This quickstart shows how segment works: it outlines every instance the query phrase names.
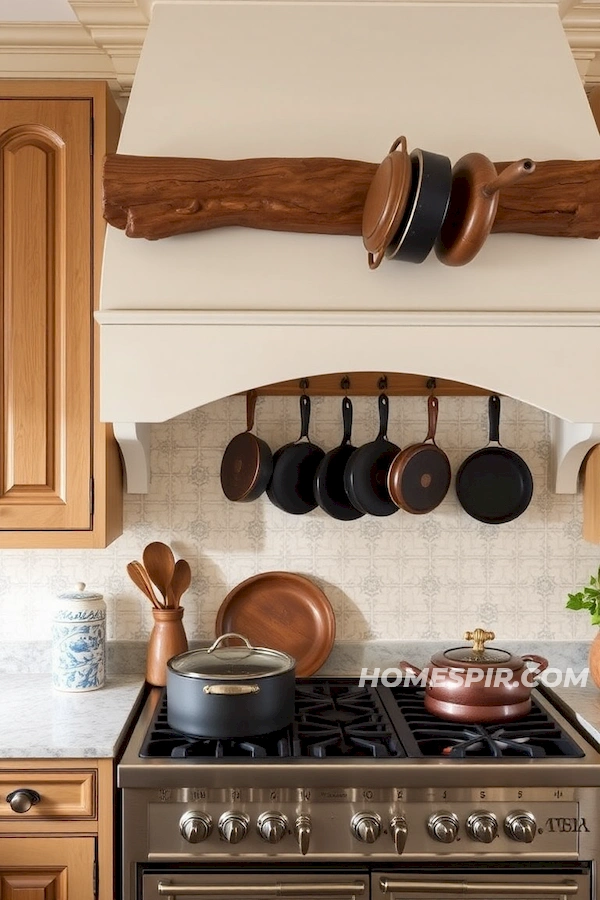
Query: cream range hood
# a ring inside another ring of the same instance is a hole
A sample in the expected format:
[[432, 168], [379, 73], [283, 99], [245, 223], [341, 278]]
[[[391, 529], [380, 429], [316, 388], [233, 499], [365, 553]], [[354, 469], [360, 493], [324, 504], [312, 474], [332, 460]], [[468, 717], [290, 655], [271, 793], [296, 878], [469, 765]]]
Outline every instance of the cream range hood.
[[[369, 271], [360, 238], [281, 233], [231, 228], [149, 242], [131, 239], [110, 226], [107, 233], [101, 296], [101, 418], [113, 422], [124, 455], [129, 492], [147, 490], [149, 425], [232, 393], [277, 381], [337, 371], [387, 371], [433, 375], [491, 388], [554, 414], [554, 490], [575, 493], [582, 458], [600, 439], [600, 389], [598, 367], [600, 245], [597, 241], [492, 234], [477, 259], [460, 270], [442, 266], [433, 255], [421, 266], [387, 261], [375, 272]], [[397, 134], [407, 135], [410, 149], [418, 146], [456, 158], [475, 149], [497, 161], [532, 156], [535, 160], [600, 158], [600, 139], [553, 2], [345, 2], [196, 2], [155, 2], [118, 149], [125, 154], [222, 158], [273, 156], [334, 156], [379, 162]]]

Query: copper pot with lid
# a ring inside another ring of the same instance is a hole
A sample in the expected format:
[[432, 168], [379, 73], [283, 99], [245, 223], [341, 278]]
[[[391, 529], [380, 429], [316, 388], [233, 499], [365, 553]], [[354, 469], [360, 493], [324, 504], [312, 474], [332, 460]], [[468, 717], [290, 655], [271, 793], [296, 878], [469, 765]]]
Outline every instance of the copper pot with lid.
[[[437, 653], [432, 657], [430, 666], [423, 671], [407, 662], [400, 662], [401, 668], [426, 676], [425, 693], [425, 708], [439, 718], [462, 722], [484, 723], [512, 721], [527, 715], [531, 708], [531, 692], [535, 685], [535, 679], [548, 667], [548, 660], [532, 653], [521, 657], [504, 650], [485, 646], [486, 642], [495, 639], [495, 633], [478, 628], [471, 632], [465, 632], [464, 639], [472, 642], [472, 646], [462, 646]], [[527, 662], [535, 662], [535, 668], [528, 668]]]

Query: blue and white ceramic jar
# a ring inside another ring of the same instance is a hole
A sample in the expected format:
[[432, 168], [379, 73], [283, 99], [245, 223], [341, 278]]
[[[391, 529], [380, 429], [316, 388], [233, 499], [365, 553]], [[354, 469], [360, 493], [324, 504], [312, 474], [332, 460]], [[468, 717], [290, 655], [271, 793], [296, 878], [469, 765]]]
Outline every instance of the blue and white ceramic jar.
[[55, 608], [52, 623], [52, 665], [53, 685], [55, 689], [68, 692], [84, 692], [99, 689], [105, 684], [105, 655], [106, 605], [101, 594], [85, 590], [85, 583], [77, 583], [76, 590], [59, 595]]

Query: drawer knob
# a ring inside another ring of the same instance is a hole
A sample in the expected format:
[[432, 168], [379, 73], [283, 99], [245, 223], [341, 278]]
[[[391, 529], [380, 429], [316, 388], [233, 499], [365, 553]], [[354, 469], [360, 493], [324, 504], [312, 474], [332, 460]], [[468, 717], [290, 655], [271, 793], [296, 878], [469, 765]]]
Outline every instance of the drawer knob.
[[9, 804], [13, 812], [20, 813], [25, 813], [29, 811], [32, 806], [40, 802], [40, 796], [36, 791], [29, 789], [18, 789], [7, 795], [6, 800]]

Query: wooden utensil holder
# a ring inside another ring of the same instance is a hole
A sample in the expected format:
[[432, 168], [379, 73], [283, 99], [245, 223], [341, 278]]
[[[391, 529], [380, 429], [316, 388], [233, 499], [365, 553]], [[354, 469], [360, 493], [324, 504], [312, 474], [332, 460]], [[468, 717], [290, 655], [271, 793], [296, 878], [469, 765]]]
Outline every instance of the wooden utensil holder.
[[167, 669], [166, 664], [169, 659], [188, 650], [188, 643], [182, 621], [184, 609], [180, 607], [176, 609], [152, 609], [154, 624], [148, 643], [146, 669], [146, 681], [150, 684], [156, 686], [165, 686]]

